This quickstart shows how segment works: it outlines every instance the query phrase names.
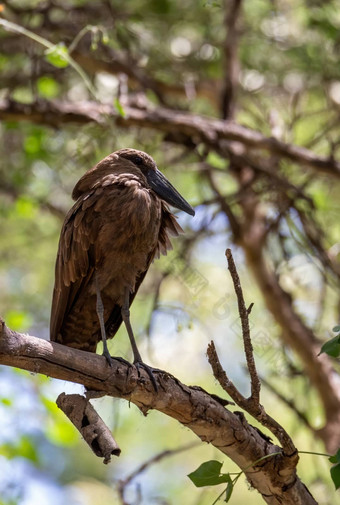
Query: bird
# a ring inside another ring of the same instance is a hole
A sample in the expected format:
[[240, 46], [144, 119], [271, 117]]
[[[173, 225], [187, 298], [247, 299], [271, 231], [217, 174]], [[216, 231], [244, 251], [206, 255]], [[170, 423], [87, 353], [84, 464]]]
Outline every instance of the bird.
[[194, 216], [196, 212], [159, 170], [154, 159], [145, 152], [130, 148], [113, 152], [87, 171], [75, 185], [72, 194], [75, 203], [66, 215], [61, 231], [55, 267], [55, 282], [53, 292], [50, 325], [50, 340], [73, 348], [95, 353], [98, 342], [103, 341], [103, 354], [110, 366], [113, 362], [107, 346], [107, 338], [113, 338], [124, 320], [133, 353], [134, 365], [145, 368], [155, 387], [155, 381], [150, 367], [143, 362], [136, 343], [130, 320], [130, 307], [143, 280], [153, 260], [171, 248], [170, 236], [178, 236], [183, 231], [169, 205]]

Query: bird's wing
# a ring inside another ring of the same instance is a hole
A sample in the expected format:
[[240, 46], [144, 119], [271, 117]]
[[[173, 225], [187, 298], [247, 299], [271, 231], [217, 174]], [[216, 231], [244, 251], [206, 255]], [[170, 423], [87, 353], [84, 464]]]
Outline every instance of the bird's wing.
[[[99, 219], [99, 213], [95, 211], [95, 205], [102, 192], [102, 188], [96, 188], [79, 198], [66, 216], [61, 232], [55, 268], [55, 283], [52, 303], [50, 329], [50, 337], [52, 341], [60, 341], [60, 343], [64, 343], [59, 335], [59, 333], [64, 321], [77, 299], [79, 295], [92, 278], [94, 270], [94, 261], [91, 254], [93, 245], [95, 243], [98, 231], [98, 225], [95, 221]], [[91, 207], [90, 212], [85, 211]]]
[[[156, 248], [150, 254], [148, 258], [146, 269], [140, 273], [136, 280], [134, 291], [130, 293], [129, 302], [130, 307], [134, 299], [140, 286], [143, 281], [152, 262], [155, 257], [159, 257], [162, 254], [166, 255], [168, 250], [172, 248], [169, 236], [177, 236], [181, 233], [184, 233], [181, 227], [177, 222], [176, 217], [171, 213], [167, 205], [162, 201], [162, 215], [158, 241]], [[106, 323], [106, 331], [109, 338], [114, 337], [122, 323], [121, 306], [115, 305]]]

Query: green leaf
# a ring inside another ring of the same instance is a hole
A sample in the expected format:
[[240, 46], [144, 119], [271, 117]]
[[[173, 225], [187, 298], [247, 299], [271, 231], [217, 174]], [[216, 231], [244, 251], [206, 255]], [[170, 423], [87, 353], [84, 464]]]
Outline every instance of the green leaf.
[[332, 330], [332, 331], [336, 333], [340, 332], [340, 325], [335, 326]]
[[120, 102], [118, 98], [117, 97], [114, 101], [114, 105], [117, 110], [118, 114], [122, 117], [124, 118], [126, 115], [123, 107]]
[[337, 453], [334, 455], [330, 457], [329, 456], [329, 461], [332, 463], [340, 463], [340, 449], [338, 449]]
[[340, 464], [338, 463], [331, 468], [330, 472], [332, 480], [335, 486], [336, 490], [340, 488]]
[[230, 476], [228, 473], [229, 479], [226, 490], [225, 502], [228, 503], [232, 495], [234, 487], [233, 481], [232, 481]]
[[340, 336], [336, 336], [330, 340], [325, 343], [321, 348], [319, 355], [323, 353], [325, 353], [330, 356], [335, 358], [340, 356]]
[[331, 477], [336, 489], [340, 488], [340, 448], [339, 448], [335, 455], [332, 456], [328, 458], [330, 462], [335, 464], [331, 469], [330, 471]]
[[68, 54], [68, 50], [64, 43], [59, 43], [57, 44], [51, 48], [45, 51], [45, 58], [49, 63], [58, 68], [64, 68], [68, 66], [69, 65]]
[[201, 464], [196, 470], [188, 475], [190, 479], [196, 487], [212, 486], [228, 482], [228, 485], [231, 480], [229, 474], [221, 474], [221, 469], [223, 464], [215, 460], [211, 460]]

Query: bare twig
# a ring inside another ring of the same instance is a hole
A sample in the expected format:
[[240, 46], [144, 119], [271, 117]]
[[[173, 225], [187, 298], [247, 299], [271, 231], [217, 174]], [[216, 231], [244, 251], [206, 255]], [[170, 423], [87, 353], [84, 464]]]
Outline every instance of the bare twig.
[[280, 391], [265, 379], [266, 378], [261, 377], [261, 381], [268, 390], [270, 391], [294, 412], [299, 419], [311, 432], [315, 434], [317, 430], [311, 425], [306, 414], [300, 410], [293, 400], [285, 397]]
[[260, 398], [260, 392], [261, 384], [257, 373], [252, 344], [250, 336], [249, 319], [249, 313], [245, 304], [241, 285], [235, 263], [230, 249], [226, 249], [226, 256], [228, 263], [228, 267], [233, 281], [235, 293], [236, 293], [238, 304], [238, 308], [241, 320], [243, 341], [247, 365], [251, 381], [251, 400], [254, 404], [259, 404]]
[[145, 333], [148, 339], [148, 342], [150, 342], [151, 338], [152, 325], [154, 313], [157, 309], [159, 304], [160, 293], [162, 284], [169, 274], [168, 272], [162, 272], [160, 276], [157, 280], [155, 286], [153, 286], [153, 297], [152, 306], [148, 320], [145, 329]]
[[275, 272], [268, 264], [265, 257], [263, 244], [258, 242], [255, 235], [259, 226], [256, 215], [253, 222], [248, 223], [246, 233], [241, 237], [249, 268], [256, 280], [263, 294], [267, 307], [281, 328], [283, 342], [296, 352], [304, 366], [304, 372], [318, 392], [320, 401], [323, 405], [326, 421], [324, 429], [318, 430], [317, 434], [323, 440], [329, 452], [335, 451], [339, 447], [340, 435], [339, 425], [340, 415], [340, 398], [336, 375], [333, 369], [332, 363], [326, 355], [318, 356], [321, 345], [317, 337], [295, 309], [292, 298], [288, 292], [283, 289]]
[[280, 442], [285, 453], [286, 454], [291, 457], [297, 457], [297, 450], [292, 440], [288, 434], [284, 429], [277, 421], [267, 414], [263, 406], [259, 404], [256, 405], [250, 398], [247, 399], [240, 393], [224, 371], [218, 357], [216, 349], [213, 341], [211, 341], [207, 350], [207, 355], [215, 377], [218, 381], [223, 389], [229, 394], [236, 404], [250, 414], [273, 433]]
[[279, 440], [285, 453], [291, 457], [297, 457], [297, 450], [291, 438], [281, 425], [277, 421], [267, 414], [264, 408], [260, 403], [260, 381], [257, 372], [253, 353], [253, 349], [250, 336], [249, 321], [248, 319], [250, 306], [247, 310], [244, 300], [240, 281], [232, 255], [231, 250], [227, 249], [226, 254], [229, 269], [234, 285], [234, 287], [238, 302], [238, 306], [242, 327], [242, 333], [247, 365], [251, 381], [251, 394], [249, 398], [245, 398], [238, 390], [223, 369], [219, 360], [215, 346], [212, 340], [208, 346], [207, 355], [215, 377], [219, 382], [222, 388], [229, 394], [236, 404], [248, 412], [264, 426], [268, 428]]
[[240, 224], [235, 214], [232, 209], [227, 200], [220, 192], [215, 182], [213, 174], [212, 167], [205, 163], [204, 166], [204, 173], [209, 181], [210, 185], [216, 196], [216, 200], [220, 205], [222, 211], [224, 212], [228, 219], [229, 223], [235, 242], [238, 240], [240, 231]]
[[194, 442], [189, 444], [184, 445], [175, 449], [165, 450], [155, 455], [143, 463], [139, 466], [124, 479], [119, 481], [118, 488], [118, 492], [120, 496], [122, 503], [126, 504], [125, 499], [125, 494], [127, 486], [137, 477], [148, 469], [154, 464], [159, 462], [164, 459], [168, 457], [173, 456], [190, 449], [198, 446], [200, 444], [198, 442]]

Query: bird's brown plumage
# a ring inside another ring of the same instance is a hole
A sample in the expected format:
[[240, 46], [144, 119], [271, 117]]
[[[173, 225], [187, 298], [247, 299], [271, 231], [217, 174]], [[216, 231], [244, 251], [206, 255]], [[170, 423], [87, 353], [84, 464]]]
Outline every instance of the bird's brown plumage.
[[167, 205], [152, 188], [150, 182], [156, 173], [160, 174], [152, 158], [142, 152], [129, 149], [125, 149], [111, 154], [87, 172], [76, 184], [72, 195], [76, 202], [67, 215], [61, 232], [55, 270], [55, 282], [52, 305], [50, 332], [52, 340], [74, 348], [95, 352], [97, 344], [101, 338], [100, 326], [96, 309], [96, 292], [95, 273], [103, 302], [105, 327], [108, 339], [114, 336], [122, 322], [121, 309], [123, 305], [125, 287], [129, 289], [131, 303], [154, 257], [161, 253], [165, 253], [171, 247], [169, 235], [177, 236], [182, 230]]

